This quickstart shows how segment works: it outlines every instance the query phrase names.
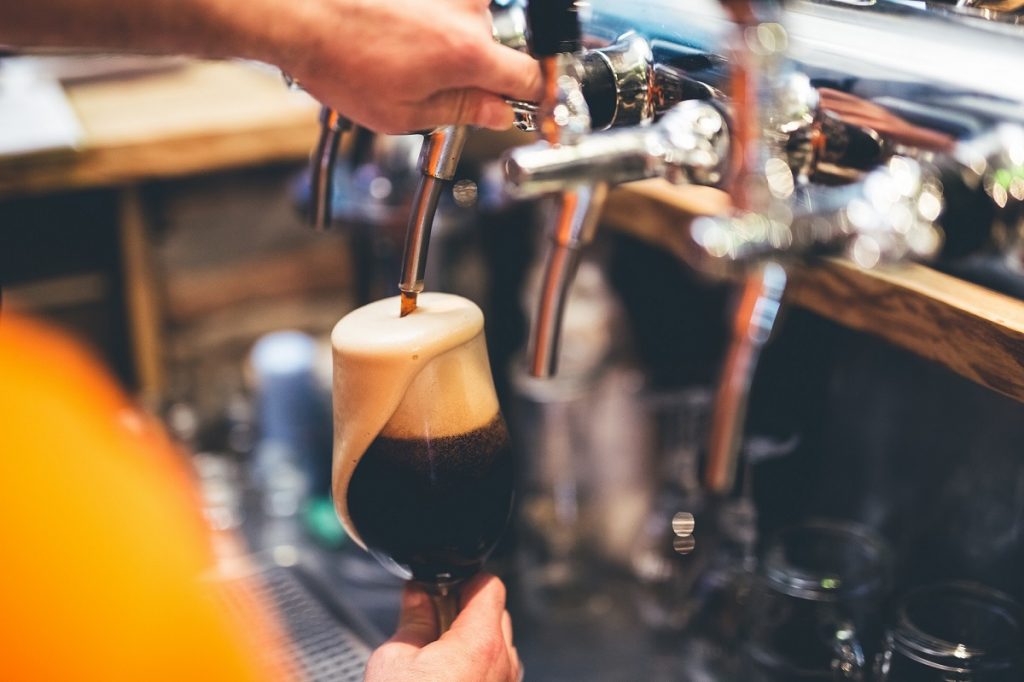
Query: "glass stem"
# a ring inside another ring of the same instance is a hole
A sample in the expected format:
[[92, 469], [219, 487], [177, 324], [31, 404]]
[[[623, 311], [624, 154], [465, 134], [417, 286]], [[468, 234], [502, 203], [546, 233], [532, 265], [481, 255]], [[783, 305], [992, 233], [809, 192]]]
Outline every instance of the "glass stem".
[[458, 591], [452, 586], [432, 586], [429, 591], [437, 618], [438, 628], [438, 638], [448, 631], [458, 614], [459, 608]]

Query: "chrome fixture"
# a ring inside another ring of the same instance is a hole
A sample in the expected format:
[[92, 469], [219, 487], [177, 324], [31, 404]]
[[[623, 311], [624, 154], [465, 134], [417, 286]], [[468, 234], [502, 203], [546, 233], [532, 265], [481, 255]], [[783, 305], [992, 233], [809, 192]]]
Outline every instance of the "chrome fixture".
[[[770, 4], [738, 0], [710, 3], [696, 0], [683, 6], [653, 1], [677, 43], [665, 57], [665, 35], [646, 27], [626, 34], [654, 45], [649, 109], [657, 123], [588, 134], [568, 115], [560, 129], [548, 118], [543, 142], [508, 151], [503, 160], [507, 193], [520, 199], [561, 193], [563, 210], [558, 216], [540, 309], [531, 336], [531, 368], [537, 376], [553, 373], [561, 306], [580, 250], [593, 236], [595, 207], [610, 185], [658, 176], [675, 183], [717, 186], [730, 193], [734, 206], [727, 214], [694, 219], [685, 233], [687, 261], [700, 272], [744, 281], [715, 413], [706, 487], [724, 495], [732, 489], [749, 388], [761, 348], [767, 342], [784, 298], [787, 263], [823, 254], [843, 255], [862, 267], [937, 256], [953, 214], [946, 210], [953, 184], [979, 188], [997, 209], [996, 233], [1019, 268], [1024, 247], [1024, 147], [1013, 141], [1024, 138], [1024, 90], [993, 80], [988, 72], [966, 79], [962, 63], [937, 75], [934, 64], [877, 65], [878, 53], [897, 43], [902, 19], [918, 10], [882, 0], [867, 8], [840, 2], [794, 1], [775, 14]], [[984, 65], [982, 47], [988, 40], [1008, 50], [1008, 61], [1024, 67], [1024, 41], [1004, 31], [932, 14], [926, 18], [971, 64]], [[595, 0], [590, 33], [606, 35], [632, 27], [622, 19], [620, 6]], [[561, 70], [549, 70], [549, 82], [571, 83], [574, 75], [563, 59]], [[668, 107], [658, 106], [660, 91], [670, 83], [678, 95]], [[585, 208], [573, 200], [582, 188], [598, 191]]]
[[445, 126], [434, 131], [425, 136], [420, 156], [421, 179], [413, 199], [406, 236], [399, 287], [401, 294], [401, 313], [403, 317], [415, 310], [417, 297], [423, 289], [430, 235], [440, 196], [446, 184], [453, 180], [463, 149], [468, 131], [467, 126]]

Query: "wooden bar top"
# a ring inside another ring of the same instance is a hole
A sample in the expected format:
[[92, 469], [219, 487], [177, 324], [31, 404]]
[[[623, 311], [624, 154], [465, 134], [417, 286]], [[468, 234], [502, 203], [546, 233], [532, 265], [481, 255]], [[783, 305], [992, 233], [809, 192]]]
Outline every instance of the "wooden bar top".
[[68, 86], [66, 94], [83, 127], [84, 142], [79, 150], [0, 160], [0, 196], [34, 194], [71, 189], [128, 184], [143, 180], [181, 176], [255, 164], [306, 159], [315, 142], [318, 105], [307, 94], [287, 90], [280, 76], [272, 70], [235, 62], [192, 62], [175, 69], [133, 77], [82, 82]]
[[[939, 363], [966, 378], [1019, 401], [1024, 401], [1024, 302], [915, 263], [866, 271], [837, 258], [793, 268], [785, 300], [853, 329], [879, 336], [898, 346]], [[686, 252], [685, 230], [694, 215], [722, 212], [729, 202], [725, 194], [704, 188], [676, 187], [659, 180], [628, 184], [612, 191], [603, 219], [607, 224], [651, 242], [684, 259]]]

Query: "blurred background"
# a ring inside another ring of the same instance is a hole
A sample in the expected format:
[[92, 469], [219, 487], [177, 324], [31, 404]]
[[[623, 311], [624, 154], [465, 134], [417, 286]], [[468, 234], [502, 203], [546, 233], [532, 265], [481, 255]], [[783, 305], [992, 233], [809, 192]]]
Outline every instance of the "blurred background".
[[[535, 380], [522, 367], [527, 322], [538, 280], [541, 207], [504, 198], [492, 161], [498, 150], [530, 139], [521, 134], [473, 133], [451, 192], [443, 195], [432, 242], [426, 289], [463, 294], [483, 307], [495, 380], [517, 453], [519, 484], [515, 517], [489, 567], [509, 582], [519, 648], [530, 679], [743, 679], [741, 640], [759, 646], [758, 609], [772, 609], [756, 567], [779, 530], [827, 518], [832, 539], [806, 539], [801, 546], [837, 552], [846, 565], [867, 553], [859, 598], [869, 599], [876, 628], [899, 594], [935, 581], [973, 580], [1024, 600], [1024, 406], [908, 351], [799, 307], [788, 308], [755, 376], [739, 494], [713, 509], [700, 486], [709, 415], [737, 291], [728, 284], [706, 282], [664, 249], [623, 229], [601, 229], [580, 270], [568, 309], [558, 378]], [[359, 661], [394, 627], [400, 584], [345, 537], [330, 502], [330, 328], [361, 303], [396, 294], [403, 234], [415, 184], [421, 137], [348, 136], [333, 178], [335, 225], [327, 234], [310, 231], [307, 156], [316, 138], [317, 104], [262, 65], [144, 58], [25, 56], [0, 59], [0, 283], [4, 311], [42, 317], [87, 344], [146, 409], [159, 416], [190, 458], [210, 526], [242, 536], [297, 644], [296, 664], [310, 680], [359, 679]], [[672, 532], [680, 511], [697, 517], [694, 536]]]

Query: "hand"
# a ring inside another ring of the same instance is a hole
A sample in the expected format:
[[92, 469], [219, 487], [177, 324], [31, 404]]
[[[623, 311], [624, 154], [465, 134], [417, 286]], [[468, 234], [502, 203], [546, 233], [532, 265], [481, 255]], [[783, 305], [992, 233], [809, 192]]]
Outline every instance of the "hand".
[[540, 97], [541, 80], [538, 63], [530, 57], [493, 41], [487, 0], [388, 0], [319, 0], [304, 3], [306, 34], [300, 40], [290, 40], [276, 61], [316, 97], [364, 127], [383, 133], [413, 132], [447, 124], [468, 124], [503, 130], [511, 125], [514, 116], [502, 96], [534, 101]]
[[421, 588], [411, 585], [407, 586], [403, 595], [401, 616], [395, 635], [375, 651], [369, 662], [364, 682], [518, 682], [521, 678], [521, 665], [513, 643], [511, 618], [505, 607], [506, 592], [503, 583], [492, 575], [482, 574], [469, 581], [461, 590], [462, 609], [449, 631], [436, 641], [437, 629], [436, 615], [429, 596]]

